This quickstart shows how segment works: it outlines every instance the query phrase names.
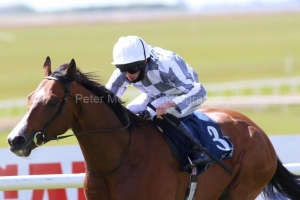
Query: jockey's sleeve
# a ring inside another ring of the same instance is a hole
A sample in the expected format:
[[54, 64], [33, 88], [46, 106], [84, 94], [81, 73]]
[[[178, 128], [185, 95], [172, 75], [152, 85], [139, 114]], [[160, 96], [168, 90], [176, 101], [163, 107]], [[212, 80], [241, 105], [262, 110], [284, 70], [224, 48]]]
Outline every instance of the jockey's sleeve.
[[198, 76], [194, 70], [178, 56], [176, 56], [171, 62], [169, 66], [170, 66], [168, 75], [169, 79], [174, 85], [176, 88], [180, 90], [183, 94], [177, 97], [172, 100], [177, 106], [177, 110], [181, 113], [185, 111], [191, 103], [198, 101], [199, 105], [205, 101], [206, 97], [206, 91], [201, 83], [198, 82]]
[[127, 88], [128, 82], [127, 82], [125, 74], [122, 74], [119, 69], [115, 69], [109, 80], [106, 85], [106, 88], [112, 92], [119, 97], [121, 97]]

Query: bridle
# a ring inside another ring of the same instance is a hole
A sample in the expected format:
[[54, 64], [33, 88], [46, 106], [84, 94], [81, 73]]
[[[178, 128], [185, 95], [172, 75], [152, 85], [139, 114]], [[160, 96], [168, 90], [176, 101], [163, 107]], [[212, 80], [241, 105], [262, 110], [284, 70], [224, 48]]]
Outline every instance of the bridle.
[[[77, 133], [63, 136], [60, 136], [46, 137], [45, 133], [48, 129], [55, 121], [55, 120], [62, 112], [65, 105], [66, 105], [68, 96], [69, 96], [74, 99], [76, 98], [70, 95], [71, 90], [71, 86], [70, 82], [65, 83], [60, 79], [56, 77], [48, 76], [44, 78], [46, 79], [50, 80], [54, 80], [60, 83], [66, 90], [63, 101], [62, 102], [58, 110], [54, 116], [52, 118], [45, 126], [42, 130], [41, 132], [37, 132], [34, 136], [32, 140], [35, 145], [37, 146], [41, 146], [47, 142], [51, 141], [52, 140], [58, 140], [77, 135], [88, 134], [100, 133], [107, 132], [117, 132], [126, 131], [130, 125], [130, 120], [128, 114], [126, 114], [126, 119], [127, 123], [126, 126], [119, 128], [108, 129], [102, 130], [96, 130]], [[108, 173], [103, 174], [99, 175], [95, 173], [91, 172], [86, 168], [86, 170], [89, 174], [100, 177], [101, 176], [105, 176], [113, 173], [119, 169], [125, 161], [128, 154], [131, 142], [131, 132], [129, 131], [130, 138], [128, 144], [126, 148], [126, 156], [118, 165], [115, 169]], [[80, 102], [79, 100], [80, 113], [74, 125], [70, 127], [71, 131], [79, 122], [80, 116], [82, 112], [82, 107]], [[39, 140], [42, 139], [41, 143]]]
[[[65, 105], [66, 105], [67, 99], [68, 96], [73, 97], [70, 95], [71, 85], [70, 83], [64, 84], [60, 79], [53, 77], [48, 76], [44, 79], [59, 81], [58, 82], [62, 84], [66, 90], [63, 100], [63, 101], [60, 106], [59, 109], [50, 121], [51, 122], [47, 123], [41, 132], [38, 132], [34, 135], [33, 140], [34, 144], [37, 146], [41, 146], [47, 142], [53, 140], [57, 140], [62, 139], [61, 136], [52, 137], [48, 138], [45, 137], [45, 133], [48, 129], [53, 123], [57, 117], [61, 114]], [[42, 141], [43, 142], [39, 143], [38, 138], [39, 140], [38, 136], [41, 136]], [[80, 114], [82, 110], [80, 102], [79, 101], [80, 110]], [[72, 127], [76, 126], [77, 123], [74, 123], [76, 124]], [[79, 117], [77, 121], [78, 123], [79, 119]], [[64, 136], [63, 138], [65, 138]]]

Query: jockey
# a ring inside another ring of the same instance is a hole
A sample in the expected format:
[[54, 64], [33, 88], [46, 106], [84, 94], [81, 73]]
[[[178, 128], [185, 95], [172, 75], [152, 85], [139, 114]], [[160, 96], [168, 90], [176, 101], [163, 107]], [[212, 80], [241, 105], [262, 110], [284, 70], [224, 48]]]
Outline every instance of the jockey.
[[[180, 118], [190, 115], [206, 100], [206, 92], [202, 84], [198, 82], [198, 75], [180, 56], [170, 51], [157, 47], [147, 45], [145, 41], [139, 37], [135, 36], [128, 36], [124, 37], [120, 37], [118, 41], [114, 46], [113, 51], [113, 60], [112, 64], [117, 66], [105, 87], [121, 98], [128, 85], [132, 85], [143, 93], [141, 94], [127, 105], [127, 108], [134, 113], [138, 114], [147, 110], [152, 120], [156, 118], [163, 118], [160, 116], [168, 113]], [[209, 156], [200, 149], [195, 147], [194, 150], [194, 155], [191, 155], [193, 164], [198, 166], [205, 165], [210, 162]], [[156, 112], [146, 106], [149, 102], [156, 108]], [[187, 170], [191, 166], [185, 166], [184, 169]]]

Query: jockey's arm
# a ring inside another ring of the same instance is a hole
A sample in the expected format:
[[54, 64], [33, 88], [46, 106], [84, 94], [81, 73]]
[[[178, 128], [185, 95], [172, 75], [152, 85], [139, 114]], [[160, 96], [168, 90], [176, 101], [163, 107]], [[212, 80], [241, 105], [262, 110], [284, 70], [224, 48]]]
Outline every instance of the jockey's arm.
[[[206, 98], [206, 92], [204, 88], [200, 82], [199, 84], [191, 74], [192, 73], [185, 70], [186, 69], [190, 67], [186, 64], [187, 63], [181, 62], [172, 61], [170, 70], [168, 74], [169, 79], [167, 80], [171, 81], [178, 90], [182, 91], [182, 95], [179, 96], [173, 99], [172, 100], [171, 102], [167, 102], [165, 105], [161, 105], [162, 109], [165, 108], [176, 107], [176, 110], [181, 113], [186, 109], [189, 105], [190, 104], [196, 101], [200, 101], [204, 102]], [[160, 113], [160, 114], [165, 112], [163, 109]]]
[[128, 82], [126, 81], [126, 77], [122, 75], [119, 69], [115, 69], [109, 80], [106, 85], [106, 88], [115, 94], [119, 97], [121, 97], [127, 88]]

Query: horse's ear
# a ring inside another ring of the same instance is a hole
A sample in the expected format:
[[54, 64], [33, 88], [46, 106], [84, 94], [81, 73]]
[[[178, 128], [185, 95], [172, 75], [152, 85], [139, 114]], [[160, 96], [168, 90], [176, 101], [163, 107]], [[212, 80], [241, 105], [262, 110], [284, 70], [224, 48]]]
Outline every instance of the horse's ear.
[[43, 68], [45, 76], [50, 76], [52, 74], [51, 67], [51, 61], [49, 56], [48, 55], [43, 66]]
[[74, 59], [72, 59], [69, 64], [65, 71], [65, 72], [68, 76], [73, 77], [75, 76], [76, 68], [76, 64]]

